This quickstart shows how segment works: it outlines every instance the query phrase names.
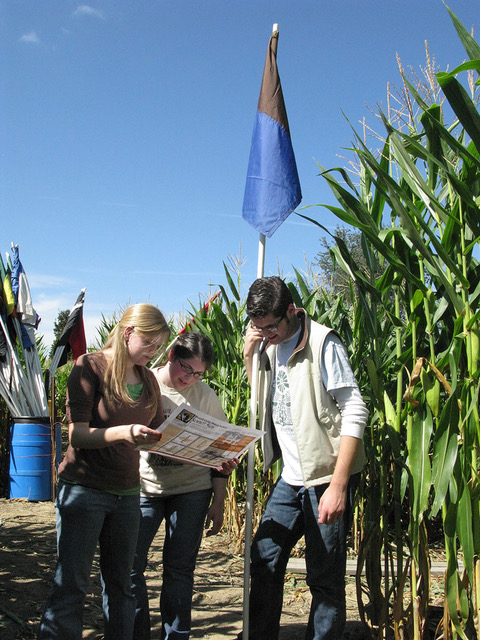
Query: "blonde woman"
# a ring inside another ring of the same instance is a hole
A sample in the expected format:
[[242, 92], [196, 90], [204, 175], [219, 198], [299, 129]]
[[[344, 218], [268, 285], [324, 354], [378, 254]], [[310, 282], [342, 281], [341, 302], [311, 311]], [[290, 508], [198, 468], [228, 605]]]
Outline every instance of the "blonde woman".
[[135, 615], [135, 600], [131, 592], [130, 572], [132, 567], [140, 517], [139, 502], [140, 485], [138, 443], [155, 443], [162, 435], [154, 430], [164, 421], [161, 395], [154, 375], [146, 366], [169, 335], [168, 326], [162, 313], [154, 305], [138, 304], [128, 308], [109, 336], [102, 350], [79, 357], [69, 377], [67, 388], [67, 413], [69, 436], [69, 447], [59, 469], [59, 483], [56, 503], [58, 560], [52, 588], [40, 626], [38, 640], [81, 640], [83, 607], [95, 551], [99, 543], [105, 631], [104, 640], [131, 640]]

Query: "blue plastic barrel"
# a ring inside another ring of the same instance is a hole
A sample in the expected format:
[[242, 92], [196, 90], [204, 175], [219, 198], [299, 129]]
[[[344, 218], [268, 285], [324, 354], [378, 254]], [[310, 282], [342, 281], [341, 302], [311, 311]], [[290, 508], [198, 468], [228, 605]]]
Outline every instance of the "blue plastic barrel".
[[32, 501], [46, 501], [52, 499], [52, 449], [50, 419], [46, 417], [15, 417], [11, 429], [10, 454], [10, 498], [26, 498]]

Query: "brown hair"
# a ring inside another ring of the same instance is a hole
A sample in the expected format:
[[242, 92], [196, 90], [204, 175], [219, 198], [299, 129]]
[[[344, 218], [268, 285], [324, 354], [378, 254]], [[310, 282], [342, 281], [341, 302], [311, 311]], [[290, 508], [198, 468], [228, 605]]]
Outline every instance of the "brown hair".
[[277, 276], [270, 276], [256, 279], [252, 284], [247, 295], [246, 308], [247, 315], [251, 318], [261, 318], [271, 314], [274, 317], [279, 318], [285, 315], [290, 304], [293, 304], [293, 300], [292, 295], [288, 287], [282, 279]]
[[175, 359], [178, 358], [187, 359], [195, 357], [202, 361], [205, 365], [205, 369], [209, 369], [214, 360], [214, 352], [210, 338], [205, 335], [194, 332], [185, 332], [177, 337], [171, 349], [172, 354]]

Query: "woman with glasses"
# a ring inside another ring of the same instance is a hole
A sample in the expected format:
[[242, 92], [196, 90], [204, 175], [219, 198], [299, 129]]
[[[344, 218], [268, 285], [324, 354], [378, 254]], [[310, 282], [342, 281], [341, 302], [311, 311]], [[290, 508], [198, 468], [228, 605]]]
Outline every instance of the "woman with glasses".
[[[172, 640], [179, 638], [187, 640], [190, 634], [194, 571], [204, 527], [208, 529], [206, 536], [217, 534], [223, 524], [223, 511], [227, 477], [238, 461], [224, 463], [222, 471], [181, 463], [153, 453], [141, 452], [140, 470], [141, 478], [141, 521], [132, 576], [132, 587], [137, 603], [134, 639], [150, 640], [150, 619], [147, 589], [144, 575], [149, 548], [163, 520], [165, 520], [165, 537], [163, 549], [163, 576], [160, 603], [162, 638]], [[227, 420], [215, 391], [200, 379], [213, 362], [214, 354], [210, 340], [205, 336], [190, 331], [178, 336], [169, 354], [166, 364], [154, 371], [160, 387], [165, 419], [181, 404], [185, 402], [194, 408], [217, 419]]]
[[109, 336], [103, 349], [78, 358], [67, 380], [67, 412], [69, 445], [58, 472], [59, 479], [56, 503], [58, 560], [53, 584], [38, 633], [38, 640], [81, 640], [83, 608], [96, 547], [100, 547], [100, 571], [103, 590], [104, 640], [131, 640], [135, 610], [135, 599], [132, 594], [130, 577], [136, 545], [140, 514], [139, 507], [140, 482], [138, 445], [157, 442], [162, 436], [156, 429], [164, 420], [160, 392], [154, 376], [146, 366], [169, 336], [169, 329], [163, 314], [151, 304], [137, 304], [128, 308]]

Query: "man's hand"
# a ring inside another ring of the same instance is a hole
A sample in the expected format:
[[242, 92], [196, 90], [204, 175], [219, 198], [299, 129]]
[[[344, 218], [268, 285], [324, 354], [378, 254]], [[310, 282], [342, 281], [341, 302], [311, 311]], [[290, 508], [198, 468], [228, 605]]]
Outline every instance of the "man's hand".
[[263, 337], [264, 337], [261, 331], [253, 328], [250, 324], [246, 330], [245, 337], [243, 353], [244, 358], [253, 357], [255, 347], [258, 343], [262, 341]]
[[323, 494], [320, 500], [318, 510], [318, 522], [321, 524], [331, 524], [342, 518], [346, 507], [347, 492], [346, 487], [341, 487], [329, 485]]
[[251, 385], [252, 377], [252, 363], [255, 350], [260, 344], [264, 337], [261, 331], [256, 330], [250, 324], [246, 331], [243, 351], [243, 355], [245, 363], [248, 379]]

